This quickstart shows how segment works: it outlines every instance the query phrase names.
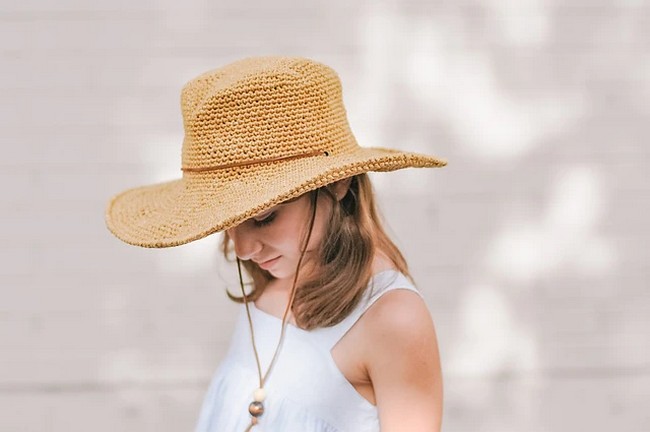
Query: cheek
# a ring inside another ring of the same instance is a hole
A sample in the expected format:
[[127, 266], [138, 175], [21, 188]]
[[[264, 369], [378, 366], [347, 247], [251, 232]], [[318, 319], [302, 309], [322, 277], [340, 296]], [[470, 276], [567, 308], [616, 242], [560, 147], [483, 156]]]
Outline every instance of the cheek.
[[284, 219], [266, 233], [264, 240], [266, 245], [283, 255], [293, 255], [300, 252], [300, 248], [298, 230], [299, 226], [296, 221], [288, 219]]
[[[302, 207], [294, 208], [279, 217], [272, 230], [266, 233], [265, 238], [268, 245], [285, 255], [299, 256], [304, 240], [303, 236], [308, 228], [312, 214], [312, 210], [308, 200]], [[313, 229], [307, 249], [309, 251], [313, 251], [317, 249], [325, 237], [325, 233], [331, 214], [331, 203], [326, 199], [319, 200]]]

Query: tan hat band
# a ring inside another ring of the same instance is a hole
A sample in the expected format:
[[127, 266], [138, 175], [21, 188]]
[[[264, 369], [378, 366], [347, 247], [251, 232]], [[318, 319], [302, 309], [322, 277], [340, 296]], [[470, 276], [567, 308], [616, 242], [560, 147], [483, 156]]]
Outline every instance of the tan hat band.
[[322, 155], [329, 156], [328, 151], [319, 150], [311, 152], [298, 154], [293, 155], [269, 158], [225, 164], [207, 167], [199, 167], [195, 168], [189, 167], [181, 167], [182, 172], [199, 172], [212, 171], [232, 168], [280, 161], [284, 161], [297, 159]]

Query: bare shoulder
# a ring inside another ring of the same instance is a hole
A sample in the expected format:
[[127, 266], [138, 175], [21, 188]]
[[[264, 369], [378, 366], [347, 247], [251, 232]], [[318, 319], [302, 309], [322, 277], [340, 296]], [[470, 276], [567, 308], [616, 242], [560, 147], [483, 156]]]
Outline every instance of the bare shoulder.
[[386, 339], [399, 338], [406, 338], [406, 342], [410, 338], [421, 339], [422, 335], [434, 332], [433, 321], [429, 310], [424, 300], [416, 293], [408, 289], [393, 289], [380, 297], [365, 313], [365, 326], [366, 330], [376, 343]]
[[375, 393], [382, 431], [440, 431], [442, 408], [442, 378], [437, 340], [432, 317], [424, 300], [415, 292], [405, 289], [395, 289], [383, 294], [366, 312], [364, 328], [366, 336], [364, 343], [364, 363]]

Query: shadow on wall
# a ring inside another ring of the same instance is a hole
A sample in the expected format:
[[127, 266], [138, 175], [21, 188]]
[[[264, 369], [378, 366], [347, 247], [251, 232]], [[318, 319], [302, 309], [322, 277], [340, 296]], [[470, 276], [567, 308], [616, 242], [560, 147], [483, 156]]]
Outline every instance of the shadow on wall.
[[[453, 308], [433, 317], [448, 330], [441, 336], [444, 368], [451, 382], [462, 381], [467, 392], [448, 394], [448, 411], [455, 430], [461, 429], [468, 413], [479, 414], [487, 430], [525, 430], [544, 425], [553, 429], [572, 417], [561, 412], [563, 398], [544, 404], [556, 411], [543, 413], [536, 399], [554, 394], [540, 389], [558, 377], [586, 379], [601, 398], [569, 401], [584, 407], [605, 405], [588, 423], [591, 429], [601, 430], [627, 414], [627, 424], [637, 424], [641, 413], [620, 408], [618, 377], [650, 372], [649, 349], [638, 352], [650, 328], [649, 320], [638, 318], [648, 309], [648, 298], [634, 305], [647, 284], [647, 253], [644, 241], [632, 239], [639, 230], [648, 238], [644, 220], [649, 220], [648, 179], [636, 163], [638, 157], [649, 157], [642, 140], [648, 137], [649, 80], [639, 73], [650, 65], [647, 51], [640, 56], [644, 32], [642, 16], [650, 11], [639, 2], [611, 2], [597, 6], [552, 5], [538, 0], [463, 2], [463, 9], [421, 3], [401, 7], [386, 2], [374, 6], [359, 22], [361, 70], [349, 112], [362, 113], [367, 124], [358, 141], [438, 154], [451, 160], [443, 172], [406, 172], [390, 179], [376, 176], [377, 189], [392, 197], [396, 192], [413, 196], [410, 202], [430, 196], [428, 224], [435, 232], [424, 241], [420, 231], [400, 232], [401, 240], [419, 261], [413, 268], [429, 267], [427, 282], [438, 289], [430, 298]], [[494, 416], [494, 408], [513, 409], [512, 416]], [[633, 209], [637, 191], [646, 199], [643, 205]], [[455, 273], [463, 286], [448, 286]], [[604, 375], [610, 378], [605, 385], [596, 382]]]

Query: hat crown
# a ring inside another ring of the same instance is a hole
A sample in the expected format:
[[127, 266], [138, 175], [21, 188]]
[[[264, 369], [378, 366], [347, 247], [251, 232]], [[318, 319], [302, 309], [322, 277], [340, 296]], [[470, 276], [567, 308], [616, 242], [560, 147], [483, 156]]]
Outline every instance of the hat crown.
[[279, 57], [256, 57], [242, 60], [203, 74], [187, 83], [182, 90], [181, 103], [185, 133], [182, 154], [183, 168], [201, 168], [219, 166], [230, 166], [309, 153], [319, 150], [334, 154], [352, 151], [358, 147], [350, 129], [342, 99], [341, 83], [336, 72], [327, 66], [305, 58]]

